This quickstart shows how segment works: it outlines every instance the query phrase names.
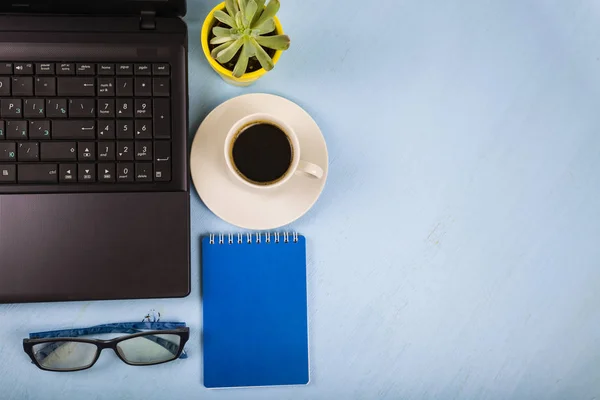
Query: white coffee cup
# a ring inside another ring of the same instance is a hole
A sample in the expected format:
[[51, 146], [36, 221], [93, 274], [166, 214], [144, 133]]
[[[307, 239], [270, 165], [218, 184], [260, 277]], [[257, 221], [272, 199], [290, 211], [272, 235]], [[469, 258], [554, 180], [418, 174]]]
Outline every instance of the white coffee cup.
[[[226, 138], [224, 148], [224, 153], [227, 167], [231, 175], [239, 182], [247, 186], [258, 189], [270, 189], [282, 186], [287, 182], [295, 175], [300, 175], [308, 179], [322, 179], [324, 174], [323, 169], [319, 166], [301, 159], [301, 150], [299, 140], [295, 131], [287, 124], [278, 118], [270, 114], [262, 113], [255, 113], [240, 120], [232, 126]], [[285, 133], [290, 143], [292, 150], [292, 159], [289, 167], [283, 176], [275, 181], [264, 184], [254, 183], [240, 173], [234, 164], [232, 152], [234, 142], [242, 132], [254, 125], [259, 123], [263, 124], [267, 123], [275, 126]]]

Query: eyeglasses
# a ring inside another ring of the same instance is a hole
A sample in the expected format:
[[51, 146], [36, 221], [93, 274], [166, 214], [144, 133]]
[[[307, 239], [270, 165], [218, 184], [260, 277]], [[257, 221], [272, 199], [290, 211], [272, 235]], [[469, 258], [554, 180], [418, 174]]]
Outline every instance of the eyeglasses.
[[[183, 348], [189, 337], [189, 330], [183, 322], [138, 322], [136, 323], [120, 323], [99, 325], [88, 328], [31, 333], [28, 339], [23, 340], [24, 351], [29, 355], [33, 363], [37, 365], [40, 369], [52, 371], [77, 371], [89, 368], [94, 365], [103, 349], [109, 348], [113, 350], [122, 361], [129, 365], [142, 366], [159, 364], [172, 361], [178, 358], [188, 358]], [[108, 340], [77, 338], [84, 336], [110, 333], [127, 333], [128, 335]]]

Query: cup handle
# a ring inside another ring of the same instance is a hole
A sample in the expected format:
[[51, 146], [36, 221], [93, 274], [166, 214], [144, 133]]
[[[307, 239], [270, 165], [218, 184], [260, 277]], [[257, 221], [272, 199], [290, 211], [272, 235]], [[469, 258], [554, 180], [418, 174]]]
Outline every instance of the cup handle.
[[322, 168], [314, 164], [301, 160], [300, 160], [296, 174], [299, 174], [307, 176], [311, 178], [319, 179], [323, 178], [324, 173]]

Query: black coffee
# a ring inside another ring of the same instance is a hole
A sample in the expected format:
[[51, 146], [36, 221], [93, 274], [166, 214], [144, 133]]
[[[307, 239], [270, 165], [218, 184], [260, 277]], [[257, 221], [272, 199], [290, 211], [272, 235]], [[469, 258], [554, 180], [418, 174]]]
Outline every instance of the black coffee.
[[242, 130], [234, 140], [232, 148], [232, 160], [235, 167], [240, 174], [252, 183], [266, 185], [274, 183], [285, 176], [291, 165], [293, 158], [293, 150], [288, 136], [278, 127], [269, 123], [260, 122], [249, 126]]

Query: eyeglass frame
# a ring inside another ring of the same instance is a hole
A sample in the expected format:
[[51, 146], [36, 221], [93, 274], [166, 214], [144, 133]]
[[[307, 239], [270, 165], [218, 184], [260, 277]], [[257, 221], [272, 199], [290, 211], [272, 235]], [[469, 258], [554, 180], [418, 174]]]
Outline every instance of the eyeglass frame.
[[[150, 366], [187, 358], [184, 347], [189, 339], [189, 329], [184, 322], [134, 322], [130, 323], [119, 323], [98, 325], [93, 327], [30, 333], [29, 338], [23, 339], [23, 348], [37, 367], [45, 371], [60, 372], [72, 372], [85, 370], [93, 367], [99, 358], [101, 353], [105, 349], [112, 349], [121, 361], [132, 366]], [[165, 334], [176, 335], [180, 337], [179, 349], [172, 359], [153, 363], [132, 363], [123, 358], [116, 347], [120, 342], [141, 336], [160, 335]], [[54, 342], [75, 342], [93, 344], [97, 348], [95, 357], [89, 365], [81, 368], [61, 369], [45, 368], [36, 358], [33, 349], [34, 345], [42, 343], [52, 343]], [[97, 339], [85, 339], [76, 336], [113, 333], [128, 333], [132, 331], [138, 332], [107, 340]]]

